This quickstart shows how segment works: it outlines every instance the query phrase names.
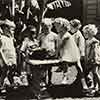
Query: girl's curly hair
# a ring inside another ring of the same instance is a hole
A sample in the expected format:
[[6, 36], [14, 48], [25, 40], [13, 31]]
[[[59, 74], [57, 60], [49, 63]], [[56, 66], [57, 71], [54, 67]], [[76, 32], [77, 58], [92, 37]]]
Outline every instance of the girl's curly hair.
[[59, 24], [60, 25], [66, 29], [68, 32], [70, 29], [70, 23], [67, 19], [59, 17], [60, 18], [56, 18], [54, 21], [53, 25], [55, 26]]
[[96, 26], [94, 25], [96, 24], [87, 24], [89, 25], [85, 25], [82, 30], [84, 34], [88, 33], [89, 34], [93, 35], [93, 36], [97, 34], [98, 30]]
[[81, 24], [80, 20], [76, 19], [74, 19], [70, 21], [70, 24], [75, 28], [76, 28], [80, 29], [82, 25]]

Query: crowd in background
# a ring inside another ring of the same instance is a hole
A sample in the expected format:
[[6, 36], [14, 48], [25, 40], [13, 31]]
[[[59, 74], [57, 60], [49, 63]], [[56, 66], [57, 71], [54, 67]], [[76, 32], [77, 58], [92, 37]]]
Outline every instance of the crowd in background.
[[[82, 93], [88, 96], [94, 96], [97, 91], [99, 94], [100, 84], [99, 66], [100, 64], [100, 41], [97, 39], [95, 37], [98, 32], [98, 29], [95, 24], [90, 24], [82, 26], [80, 20], [76, 19], [68, 20], [64, 18], [60, 17], [56, 18], [42, 18], [41, 13], [39, 6], [36, 1], [36, 3], [33, 3], [34, 5], [27, 6], [28, 3], [19, 10], [18, 7], [17, 2], [16, 4], [15, 17], [10, 15], [9, 9], [8, 9], [10, 5], [4, 4], [2, 4], [1, 8], [5, 9], [1, 11], [0, 20], [0, 89], [2, 93], [6, 91], [6, 87], [10, 87], [11, 86], [16, 89], [19, 86], [31, 86], [31, 89], [35, 96], [39, 99], [41, 93], [40, 89], [45, 90], [47, 87], [52, 85], [51, 79], [52, 77], [52, 65], [44, 65], [37, 67], [37, 65], [31, 65], [27, 63], [29, 59], [36, 60], [53, 60], [58, 59], [60, 63], [56, 72], [63, 72], [63, 77], [62, 84], [67, 84], [66, 73], [69, 66], [75, 65], [78, 71], [80, 78], [80, 79], [82, 86]], [[46, 76], [48, 76], [48, 81], [47, 83]]]

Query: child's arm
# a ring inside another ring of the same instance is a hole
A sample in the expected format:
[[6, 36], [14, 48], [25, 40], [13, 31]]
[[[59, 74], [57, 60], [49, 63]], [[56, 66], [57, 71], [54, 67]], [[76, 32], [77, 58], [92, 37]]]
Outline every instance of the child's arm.
[[70, 37], [65, 37], [62, 41], [61, 46], [60, 44], [60, 48], [63, 48], [67, 41]]
[[62, 39], [59, 39], [58, 37], [57, 43], [57, 47], [56, 54], [59, 59], [60, 55], [59, 56], [60, 52], [61, 48], [62, 49], [66, 42], [66, 41], [71, 37], [67, 36]]
[[0, 54], [5, 64], [7, 64], [7, 61], [5, 57], [3, 52], [2, 51], [2, 41], [0, 36]]
[[81, 35], [79, 38], [79, 48], [81, 56], [81, 57], [85, 56], [85, 40], [83, 36]]
[[3, 52], [2, 53], [2, 48], [0, 48], [0, 54], [5, 64], [8, 64]]

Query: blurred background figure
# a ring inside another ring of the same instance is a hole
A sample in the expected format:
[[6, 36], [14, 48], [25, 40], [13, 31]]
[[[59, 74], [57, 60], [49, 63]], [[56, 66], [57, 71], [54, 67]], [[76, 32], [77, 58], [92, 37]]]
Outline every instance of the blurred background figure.
[[14, 44], [14, 30], [16, 26], [15, 26], [14, 22], [7, 19], [3, 22], [5, 23], [1, 25], [1, 27], [3, 31], [3, 32], [0, 39], [1, 44], [0, 49], [0, 53], [1, 57], [0, 58], [2, 62], [1, 65], [1, 86], [2, 84], [1, 88], [2, 90], [1, 92], [5, 91], [6, 93], [5, 87], [3, 87], [3, 84], [5, 77], [9, 77], [8, 78], [11, 84], [13, 84], [13, 76], [15, 73], [17, 64], [16, 61], [17, 57], [16, 56], [16, 50]]
[[[86, 71], [88, 76], [86, 77], [89, 77], [91, 79], [92, 85], [90, 87], [92, 90], [90, 94], [91, 95], [95, 95], [93, 94], [97, 91], [95, 90], [99, 90], [96, 88], [97, 83], [98, 83], [100, 88], [100, 76], [98, 72], [98, 59], [96, 59], [100, 57], [97, 57], [97, 53], [99, 49], [95, 49], [98, 48], [100, 45], [99, 44], [99, 40], [96, 39], [95, 36], [96, 35], [98, 31], [96, 26], [93, 24], [89, 24], [83, 27], [83, 33], [86, 40], [85, 43], [86, 43], [85, 46], [86, 44], [85, 50], [86, 48], [85, 53], [85, 63], [87, 70]], [[91, 75], [92, 73], [92, 77]]]

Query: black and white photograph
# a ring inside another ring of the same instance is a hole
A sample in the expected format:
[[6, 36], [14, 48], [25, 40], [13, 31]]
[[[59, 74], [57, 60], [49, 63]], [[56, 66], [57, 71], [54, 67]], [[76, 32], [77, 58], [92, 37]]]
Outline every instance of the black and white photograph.
[[0, 0], [0, 100], [100, 100], [100, 0]]

